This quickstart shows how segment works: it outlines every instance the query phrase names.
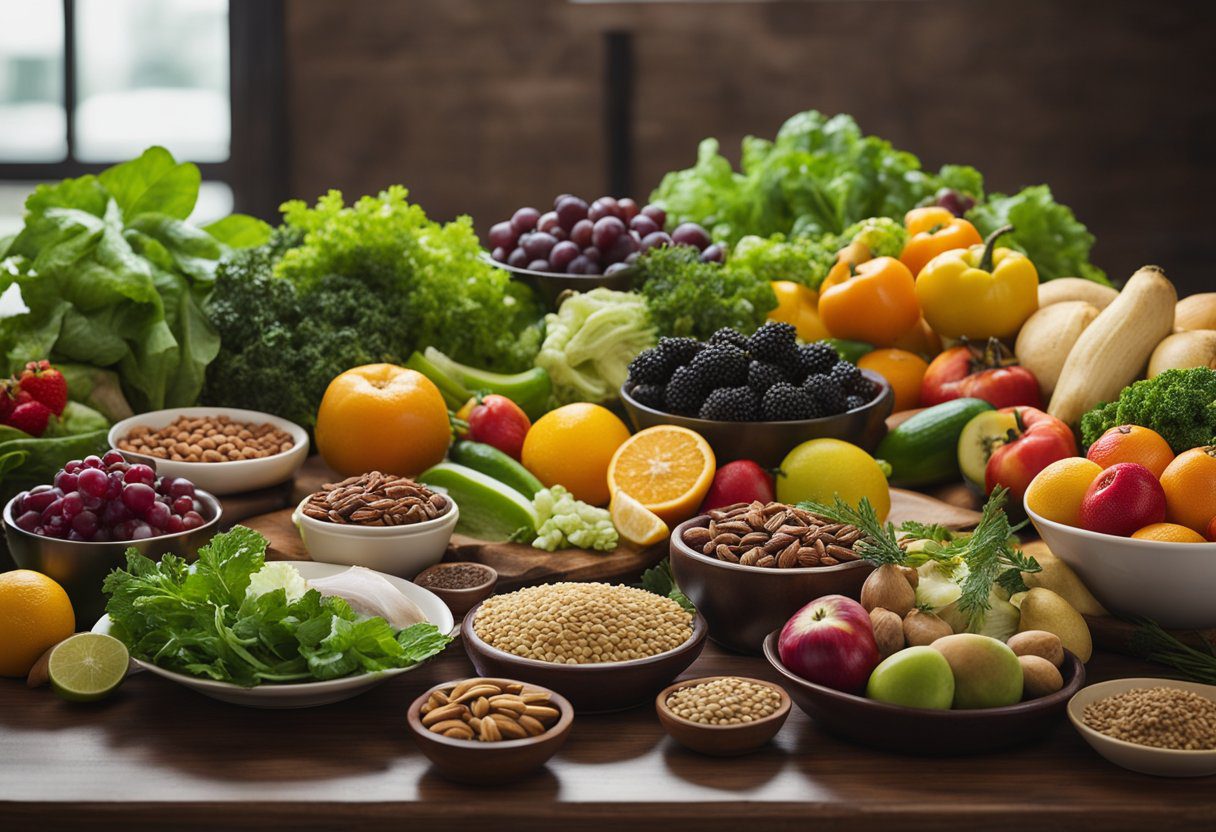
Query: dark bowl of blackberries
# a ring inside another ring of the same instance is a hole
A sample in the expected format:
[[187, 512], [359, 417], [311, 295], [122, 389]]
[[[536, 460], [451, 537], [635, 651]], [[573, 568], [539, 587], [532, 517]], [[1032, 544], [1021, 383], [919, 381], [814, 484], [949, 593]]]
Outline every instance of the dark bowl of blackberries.
[[814, 438], [838, 438], [872, 452], [886, 433], [885, 419], [893, 411], [893, 392], [884, 377], [843, 360], [827, 341], [798, 345], [793, 326], [769, 321], [749, 337], [729, 328], [720, 329], [706, 343], [689, 338], [662, 338], [657, 346], [640, 354], [632, 363], [620, 397], [636, 431], [662, 424], [678, 425], [698, 432], [712, 445], [719, 464], [738, 459], [750, 459], [765, 467], [777, 467], [794, 446]]
[[621, 291], [631, 289], [636, 270], [632, 267], [640, 255], [649, 249], [670, 245], [686, 245], [698, 248], [704, 261], [722, 262], [725, 250], [714, 244], [705, 230], [694, 223], [683, 223], [669, 234], [664, 229], [667, 213], [657, 205], [640, 206], [630, 198], [601, 197], [589, 204], [575, 195], [563, 194], [555, 198], [553, 210], [543, 213], [532, 207], [521, 207], [507, 220], [497, 223], [489, 229], [490, 261], [531, 286], [552, 309], [557, 307], [565, 291], [581, 292], [600, 287]]

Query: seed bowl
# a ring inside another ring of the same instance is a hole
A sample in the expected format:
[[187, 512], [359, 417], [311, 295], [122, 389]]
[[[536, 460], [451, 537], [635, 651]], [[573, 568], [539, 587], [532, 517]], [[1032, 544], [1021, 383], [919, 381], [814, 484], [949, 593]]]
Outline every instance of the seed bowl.
[[711, 420], [663, 412], [640, 403], [631, 396], [626, 385], [621, 388], [619, 396], [635, 431], [663, 424], [677, 425], [697, 432], [709, 442], [720, 465], [730, 461], [742, 459], [752, 460], [767, 468], [776, 468], [793, 448], [809, 439], [834, 438], [850, 442], [869, 452], [873, 451], [886, 434], [886, 419], [894, 408], [894, 396], [889, 383], [877, 373], [863, 369], [861, 373], [879, 389], [878, 394], [863, 406], [840, 414], [821, 418], [789, 421], [763, 421], [741, 422]]
[[[441, 562], [425, 569], [414, 578], [414, 582], [426, 588], [446, 603], [455, 618], [460, 619], [476, 604], [493, 594], [498, 578], [497, 570], [484, 564], [464, 562]], [[434, 584], [428, 581], [451, 571], [471, 566], [482, 572], [485, 578], [478, 583], [462, 588], [445, 587]]]
[[[574, 716], [574, 709], [569, 701], [558, 693], [535, 684], [526, 684], [527, 689], [549, 693], [551, 707], [556, 707], [560, 714], [556, 723], [538, 736], [520, 739], [485, 742], [456, 739], [432, 732], [422, 724], [421, 710], [434, 692], [452, 690], [461, 680], [453, 680], [434, 686], [415, 699], [407, 713], [407, 727], [422, 752], [446, 778], [469, 784], [496, 784], [518, 780], [543, 766], [564, 744], [568, 737]], [[487, 677], [486, 681], [501, 684], [522, 684], [513, 679]]]
[[570, 700], [581, 713], [619, 712], [642, 704], [692, 664], [703, 650], [708, 627], [701, 614], [697, 612], [689, 639], [673, 650], [637, 660], [580, 664], [562, 664], [521, 657], [489, 645], [477, 635], [473, 625], [482, 602], [478, 602], [465, 616], [461, 626], [462, 642], [473, 665], [480, 675], [514, 678], [558, 692]]
[[[671, 685], [659, 693], [655, 700], [656, 712], [663, 727], [676, 741], [697, 752], [712, 756], [736, 756], [752, 752], [767, 744], [777, 733], [785, 722], [790, 712], [791, 700], [784, 688], [771, 682], [745, 677], [710, 676], [686, 680]], [[780, 694], [781, 702], [774, 713], [751, 722], [727, 725], [716, 725], [694, 722], [674, 713], [666, 701], [678, 690], [724, 678], [736, 678], [773, 689]]]

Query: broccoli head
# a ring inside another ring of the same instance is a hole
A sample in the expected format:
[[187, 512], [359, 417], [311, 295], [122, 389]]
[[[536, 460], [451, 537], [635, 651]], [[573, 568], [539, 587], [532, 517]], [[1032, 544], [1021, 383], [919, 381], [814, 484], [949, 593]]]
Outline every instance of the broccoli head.
[[1168, 442], [1176, 454], [1191, 448], [1211, 444], [1216, 438], [1216, 370], [1208, 368], [1170, 369], [1153, 378], [1139, 381], [1125, 388], [1115, 401], [1098, 405], [1082, 417], [1081, 427], [1083, 443], [1090, 446], [1107, 430], [1120, 425], [1131, 424], [1147, 427], [1157, 432]]

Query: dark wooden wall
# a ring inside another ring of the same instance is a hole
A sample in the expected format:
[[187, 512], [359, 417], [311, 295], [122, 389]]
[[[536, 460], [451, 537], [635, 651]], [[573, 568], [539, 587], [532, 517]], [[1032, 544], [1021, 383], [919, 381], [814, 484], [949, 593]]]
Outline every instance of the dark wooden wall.
[[287, 0], [286, 26], [289, 181], [292, 195], [310, 198], [333, 186], [355, 195], [403, 182], [434, 217], [471, 213], [481, 230], [522, 204], [542, 205], [563, 190], [596, 197], [608, 187], [610, 140], [605, 115], [607, 33], [626, 32], [633, 56], [630, 181], [635, 195], [645, 196], [665, 171], [691, 164], [699, 138], [713, 134], [734, 158], [744, 134], [771, 136], [786, 116], [806, 108], [852, 113], [864, 128], [916, 153], [928, 167], [949, 161], [975, 164], [997, 191], [1046, 181], [1099, 238], [1096, 261], [1119, 280], [1143, 263], [1158, 262], [1187, 290], [1216, 289], [1216, 239], [1209, 216], [1216, 185], [1216, 2], [1201, 0], [817, 0], [759, 3], [571, 3], [564, 0], [345, 0]]

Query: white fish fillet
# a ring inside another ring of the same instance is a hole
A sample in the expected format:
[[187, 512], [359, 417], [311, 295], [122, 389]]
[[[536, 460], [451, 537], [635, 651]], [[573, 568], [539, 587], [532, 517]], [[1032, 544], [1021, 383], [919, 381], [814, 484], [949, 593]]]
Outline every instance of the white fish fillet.
[[416, 604], [406, 597], [381, 575], [364, 567], [352, 566], [346, 571], [329, 577], [309, 580], [307, 585], [323, 595], [342, 597], [354, 611], [363, 615], [381, 617], [396, 629], [403, 629], [413, 624], [427, 621], [426, 616]]

